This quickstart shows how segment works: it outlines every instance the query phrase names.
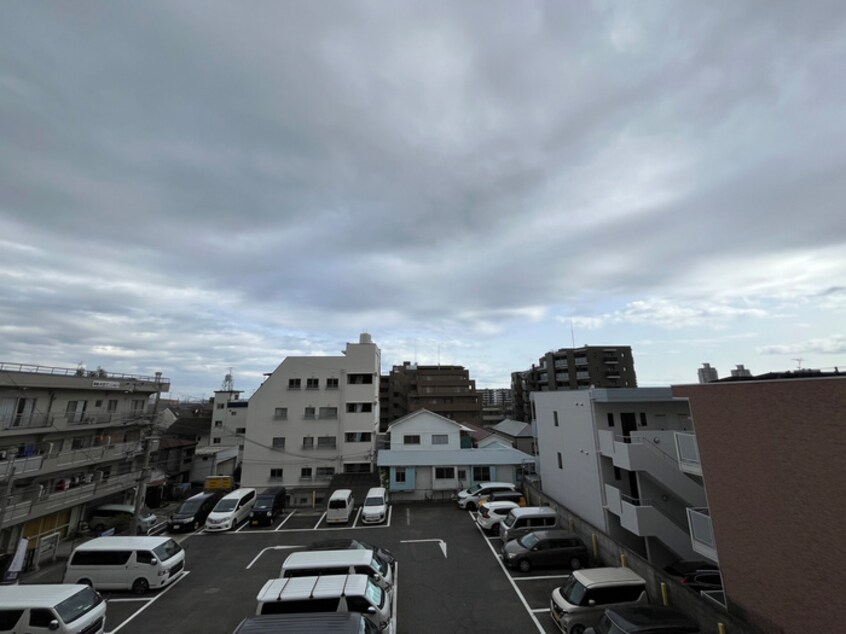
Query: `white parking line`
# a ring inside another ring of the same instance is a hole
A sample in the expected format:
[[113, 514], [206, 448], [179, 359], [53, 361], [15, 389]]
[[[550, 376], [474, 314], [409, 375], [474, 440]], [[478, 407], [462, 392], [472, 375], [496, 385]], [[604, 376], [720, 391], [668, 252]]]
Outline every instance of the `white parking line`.
[[267, 547], [261, 550], [246, 567], [246, 569], [250, 569], [253, 565], [266, 551], [271, 550], [285, 550], [289, 549], [300, 548], [301, 546], [293, 545], [295, 546], [278, 545], [274, 546]]
[[137, 597], [133, 598], [120, 598], [106, 599], [109, 603], [132, 602], [143, 602], [152, 601], [154, 597]]
[[313, 528], [317, 530], [320, 524], [323, 520], [326, 515], [326, 512], [324, 511]]
[[[538, 631], [542, 634], [546, 631], [536, 617], [533, 611], [528, 604], [524, 596], [518, 588], [514, 580], [499, 557], [488, 539], [484, 539], [485, 542], [494, 556], [498, 564], [508, 580], [517, 596], [536, 626]], [[477, 530], [485, 537], [480, 527], [476, 525]], [[470, 514], [471, 518], [473, 517], [471, 512]]]
[[531, 611], [534, 613], [546, 613], [551, 612], [551, 608], [538, 608], [540, 609], [535, 609]]
[[355, 528], [358, 521], [360, 517], [362, 512], [362, 508], [360, 507], [359, 507], [352, 525], [352, 528]]
[[398, 574], [399, 564], [395, 563], [394, 567], [393, 582], [394, 580], [392, 613], [393, 631], [394, 633], [398, 632], [397, 623], [397, 614], [398, 592]]
[[179, 578], [151, 599], [150, 599], [148, 603], [142, 607], [114, 629], [109, 631], [107, 634], [114, 634], [134, 619], [167, 592], [190, 574], [190, 571], [183, 571]]
[[291, 511], [280, 524], [276, 527], [275, 531], [279, 531], [290, 518], [297, 512], [296, 509], [292, 511]]

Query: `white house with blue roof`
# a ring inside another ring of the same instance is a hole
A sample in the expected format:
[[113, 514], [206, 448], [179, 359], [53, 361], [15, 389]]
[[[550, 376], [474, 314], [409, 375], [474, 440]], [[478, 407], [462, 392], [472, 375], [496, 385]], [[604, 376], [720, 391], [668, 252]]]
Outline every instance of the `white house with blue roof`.
[[389, 425], [390, 449], [378, 451], [377, 466], [388, 471], [389, 477], [389, 488], [395, 500], [447, 499], [455, 491], [486, 481], [501, 481], [519, 483], [521, 474], [528, 465], [534, 466], [535, 457], [499, 443], [493, 443], [483, 448], [467, 446], [471, 428], [422, 408], [403, 417]]

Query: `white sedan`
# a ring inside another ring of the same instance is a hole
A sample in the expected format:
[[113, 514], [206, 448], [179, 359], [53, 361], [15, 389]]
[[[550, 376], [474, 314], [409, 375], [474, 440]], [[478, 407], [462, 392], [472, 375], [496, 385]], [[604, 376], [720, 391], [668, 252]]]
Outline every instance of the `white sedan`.
[[518, 504], [514, 502], [504, 501], [498, 502], [486, 502], [480, 505], [476, 520], [477, 524], [485, 531], [494, 531], [498, 528], [498, 524], [505, 519], [510, 511], [515, 508], [519, 508]]

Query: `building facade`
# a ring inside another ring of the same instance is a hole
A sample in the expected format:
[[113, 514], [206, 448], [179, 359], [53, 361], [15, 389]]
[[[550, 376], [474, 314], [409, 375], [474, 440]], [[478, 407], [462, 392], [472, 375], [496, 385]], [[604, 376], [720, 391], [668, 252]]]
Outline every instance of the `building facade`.
[[682, 471], [679, 467], [675, 444], [675, 433], [692, 431], [688, 405], [684, 399], [674, 398], [670, 388], [641, 388], [637, 389], [595, 389], [533, 394], [541, 478], [544, 493], [617, 541], [657, 565], [663, 566], [676, 559], [699, 558], [692, 545], [687, 523], [687, 508], [706, 504], [702, 477]]
[[585, 346], [580, 348], [564, 348], [546, 353], [530, 370], [512, 373], [512, 394], [515, 420], [527, 422], [532, 421], [531, 408], [531, 394], [535, 392], [547, 392], [588, 389], [592, 387], [601, 388], [629, 388], [638, 387], [631, 346]]
[[379, 421], [379, 390], [380, 350], [364, 332], [357, 343], [347, 343], [343, 356], [287, 357], [269, 376], [250, 399], [245, 432], [241, 482], [243, 486], [255, 487], [286, 486], [292, 504], [322, 504], [333, 476], [337, 473], [365, 473], [373, 471], [376, 437]]
[[379, 429], [384, 432], [393, 421], [420, 409], [426, 409], [458, 422], [480, 425], [483, 423], [481, 398], [476, 389], [474, 380], [470, 379], [469, 371], [462, 366], [431, 365], [423, 366], [406, 362], [401, 365], [393, 367], [389, 375], [382, 378], [380, 393], [382, 412]]
[[30, 565], [36, 565], [39, 557], [52, 555], [60, 540], [75, 533], [92, 508], [100, 504], [113, 501], [132, 503], [134, 489], [140, 482], [144, 458], [144, 441], [152, 425], [156, 407], [155, 397], [169, 390], [169, 380], [160, 375], [146, 376], [111, 373], [99, 368], [93, 371], [31, 365], [0, 363], [0, 485], [4, 494], [0, 500], [0, 551], [15, 549], [21, 537], [29, 539]]
[[[727, 610], [766, 632], [818, 632], [841, 628], [837, 624], [846, 622], [846, 579], [841, 572], [846, 564], [843, 525], [846, 491], [840, 482], [846, 445], [846, 375], [796, 372], [744, 379], [740, 377], [702, 385], [672, 386], [673, 395], [689, 401], [696, 441], [678, 445], [685, 469], [702, 472], [708, 492], [707, 508], [690, 508], [688, 515], [695, 548], [702, 554], [718, 556]], [[797, 597], [801, 598], [801, 609], [796, 610]]]

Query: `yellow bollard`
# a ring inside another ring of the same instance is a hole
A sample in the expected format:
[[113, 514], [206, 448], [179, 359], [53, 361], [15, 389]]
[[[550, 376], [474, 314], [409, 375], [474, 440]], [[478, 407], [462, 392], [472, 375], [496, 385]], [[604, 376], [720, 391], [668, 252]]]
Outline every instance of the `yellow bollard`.
[[669, 607], [670, 604], [669, 599], [668, 587], [665, 582], [661, 582], [660, 587], [661, 585], [662, 602], [664, 607]]
[[628, 567], [628, 563], [626, 554], [624, 553], [620, 554], [621, 567], [626, 568]]
[[597, 561], [599, 560], [599, 547], [597, 534], [593, 533], [592, 536], [592, 541], [594, 560]]
[[718, 622], [718, 634], [726, 634], [726, 627], [724, 623], [720, 622]]

